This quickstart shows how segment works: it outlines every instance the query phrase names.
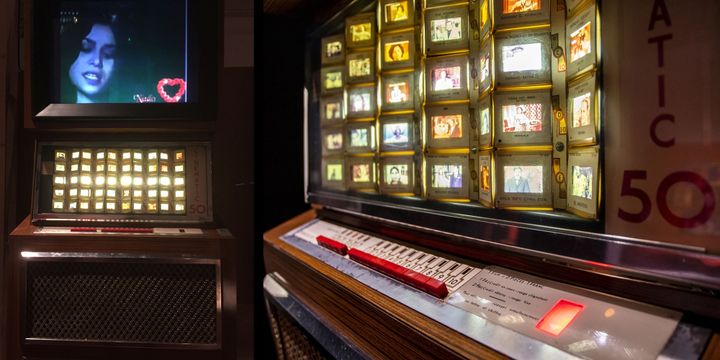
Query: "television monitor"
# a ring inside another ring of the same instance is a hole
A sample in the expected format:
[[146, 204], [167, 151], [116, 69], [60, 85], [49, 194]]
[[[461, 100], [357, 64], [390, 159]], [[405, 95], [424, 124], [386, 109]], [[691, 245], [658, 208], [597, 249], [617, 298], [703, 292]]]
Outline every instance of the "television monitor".
[[363, 123], [355, 123], [346, 125], [345, 140], [345, 148], [348, 153], [362, 153], [373, 152], [376, 147], [375, 128], [374, 123], [367, 122]]
[[468, 9], [466, 5], [460, 5], [429, 9], [425, 11], [425, 39], [426, 53], [429, 55], [436, 55], [469, 49], [469, 42]]
[[376, 111], [377, 98], [376, 97], [376, 85], [364, 85], [362, 86], [358, 86], [348, 89], [347, 94], [347, 118], [364, 119], [374, 118]]
[[385, 115], [380, 117], [380, 147], [382, 152], [404, 151], [416, 149], [416, 125], [414, 114], [400, 114], [398, 115]]
[[549, 89], [538, 91], [525, 91], [497, 93], [494, 98], [494, 118], [495, 126], [494, 130], [495, 144], [498, 148], [505, 147], [531, 145], [551, 145], [552, 141], [551, 122], [551, 97]]
[[512, 27], [520, 25], [539, 24], [546, 24], [550, 22], [550, 0], [496, 0], [494, 6], [494, 20], [497, 28]]
[[321, 38], [321, 63], [323, 66], [341, 64], [345, 62], [345, 38], [343, 34], [326, 37]]
[[320, 98], [319, 103], [320, 120], [323, 125], [343, 123], [344, 115], [344, 103], [342, 94], [336, 94], [332, 95], [324, 96]]
[[321, 183], [323, 188], [330, 189], [342, 190], [346, 188], [345, 181], [345, 163], [343, 157], [322, 158], [321, 176], [322, 178]]
[[217, 26], [217, 3], [208, 4], [195, 0], [161, 0], [149, 2], [130, 0], [112, 2], [81, 0], [58, 0], [54, 1], [26, 1], [29, 18], [25, 19], [26, 58], [25, 79], [30, 91], [26, 99], [29, 106], [28, 119], [39, 120], [175, 119], [196, 120], [211, 118], [217, 107], [217, 83], [219, 26]]
[[97, 142], [65, 141], [61, 142], [41, 142], [37, 144], [33, 204], [33, 222], [53, 223], [106, 222], [132, 222], [145, 221], [149, 224], [156, 223], [212, 223], [210, 157], [210, 144], [201, 142]]
[[497, 182], [495, 190], [495, 206], [499, 208], [552, 210], [551, 175], [551, 167], [552, 155], [551, 151], [544, 152], [524, 151], [507, 152], [498, 150], [495, 156], [495, 178]]
[[416, 169], [415, 158], [411, 156], [390, 156], [388, 157], [382, 157], [380, 161], [380, 190], [382, 194], [399, 195], [405, 195], [412, 196], [418, 194], [416, 183]]
[[596, 63], [597, 44], [596, 37], [596, 9], [594, 5], [587, 7], [579, 12], [567, 21], [566, 26], [567, 71], [567, 77], [572, 78], [586, 71], [594, 68]]
[[346, 171], [347, 183], [349, 188], [354, 190], [371, 191], [376, 190], [376, 165], [374, 157], [346, 157], [345, 163], [347, 167]]
[[471, 163], [467, 155], [439, 156], [441, 155], [430, 155], [426, 157], [426, 177], [427, 195], [429, 199], [444, 200], [469, 200], [470, 194], [470, 183]]
[[502, 87], [537, 84], [551, 84], [551, 66], [550, 33], [546, 30], [518, 30], [500, 33], [495, 36], [494, 78], [496, 87]]
[[469, 100], [468, 75], [469, 68], [467, 55], [457, 55], [455, 56], [428, 58], [426, 61], [426, 97], [427, 103], [433, 103], [452, 100]]
[[344, 131], [342, 126], [336, 126], [329, 128], [325, 128], [321, 130], [322, 155], [342, 154], [344, 150], [345, 141]]
[[477, 165], [478, 169], [478, 200], [484, 207], [492, 207], [493, 203], [493, 188], [494, 184], [493, 177], [493, 155], [492, 150], [487, 150], [478, 152], [478, 161]]
[[415, 8], [416, 0], [381, 0], [380, 5], [380, 21], [381, 27], [380, 31], [384, 31], [408, 27], [415, 25], [416, 10]]
[[599, 195], [600, 191], [599, 150], [598, 146], [573, 148], [568, 151], [568, 170], [569, 175], [568, 184], [569, 189], [567, 207], [568, 211], [585, 218], [596, 219], [598, 216]]
[[374, 82], [375, 78], [376, 56], [375, 49], [348, 53], [346, 57], [346, 65], [347, 83], [352, 84]]
[[478, 146], [483, 149], [491, 148], [493, 145], [493, 120], [492, 97], [488, 94], [480, 100], [474, 110], [475, 112], [475, 118], [477, 122], [478, 134]]
[[375, 13], [363, 13], [346, 18], [345, 23], [345, 35], [346, 39], [345, 43], [348, 48], [358, 48], [375, 46], [376, 28], [375, 30], [376, 18]]
[[342, 93], [344, 87], [345, 81], [345, 71], [344, 66], [333, 66], [331, 67], [325, 67], [321, 68], [320, 74], [320, 78], [321, 94]]
[[382, 104], [382, 113], [404, 110], [413, 110], [417, 107], [415, 99], [417, 94], [415, 83], [415, 72], [403, 72], [405, 73], [383, 76], [382, 79], [382, 94], [381, 98]]
[[584, 76], [569, 84], [568, 87], [567, 103], [568, 123], [568, 141], [570, 146], [589, 145], [597, 143], [599, 124], [599, 117], [597, 116], [596, 81], [595, 73], [589, 73], [588, 76]]
[[381, 52], [382, 72], [393, 70], [407, 68], [413, 68], [416, 61], [416, 41], [414, 29], [381, 36]]
[[475, 133], [476, 129], [471, 126], [470, 121], [470, 114], [468, 105], [464, 104], [456, 105], [428, 106], [425, 110], [426, 114], [427, 134], [426, 132], [427, 149], [448, 148], [468, 148], [474, 145], [473, 142], [477, 140]]

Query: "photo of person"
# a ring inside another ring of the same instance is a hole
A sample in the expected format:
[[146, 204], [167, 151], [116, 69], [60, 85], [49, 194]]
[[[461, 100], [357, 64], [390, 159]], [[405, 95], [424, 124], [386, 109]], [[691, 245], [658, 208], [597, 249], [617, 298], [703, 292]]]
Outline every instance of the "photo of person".
[[433, 165], [432, 172], [432, 179], [431, 183], [433, 188], [462, 188], [462, 165]]
[[528, 71], [542, 70], [542, 43], [531, 43], [529, 44], [522, 44], [506, 46], [503, 46], [502, 53], [502, 64], [503, 72]]
[[409, 185], [408, 166], [407, 164], [389, 164], [384, 166], [384, 179], [386, 185]]
[[437, 68], [432, 70], [433, 91], [441, 91], [461, 88], [461, 69], [459, 65], [454, 67], [444, 68]]
[[573, 98], [573, 127], [577, 128], [589, 125], [591, 123], [590, 118], [591, 118], [590, 109], [591, 93], [587, 93]]
[[587, 199], [592, 199], [592, 193], [593, 171], [592, 167], [574, 166], [572, 168], [573, 179], [573, 183], [571, 192], [572, 196], [581, 197]]
[[490, 133], [490, 121], [489, 114], [490, 116], [489, 108], [486, 108], [481, 111], [480, 120], [480, 135], [486, 135]]
[[486, 55], [481, 57], [480, 60], [480, 81], [483, 82], [490, 76], [490, 56], [491, 55], [487, 54]]
[[333, 41], [335, 42], [331, 42], [326, 45], [326, 57], [331, 58], [341, 55], [342, 51], [342, 42], [338, 41]]
[[352, 42], [359, 42], [363, 41], [370, 40], [372, 36], [371, 31], [371, 23], [360, 23], [362, 24], [350, 25], [351, 36]]
[[352, 182], [370, 182], [370, 164], [356, 164], [352, 166]]
[[433, 139], [437, 139], [462, 138], [462, 115], [456, 114], [457, 115], [434, 116], [431, 118], [432, 134]]
[[332, 133], [334, 134], [330, 134], [326, 135], [326, 148], [329, 150], [336, 150], [341, 149], [343, 145], [342, 140], [342, 133]]
[[507, 193], [543, 193], [543, 166], [504, 166], [504, 177], [505, 181], [504, 186], [504, 191]]
[[591, 52], [591, 22], [588, 22], [575, 31], [570, 34], [570, 62], [573, 62], [587, 55]]
[[365, 147], [369, 146], [368, 135], [368, 128], [357, 128], [350, 130], [350, 146], [355, 147]]
[[503, 132], [541, 132], [542, 130], [543, 111], [542, 104], [522, 104], [520, 105], [506, 105], [502, 106], [503, 120]]
[[485, 165], [484, 164], [481, 168], [481, 172], [480, 181], [481, 189], [485, 191], [489, 191], [490, 189], [490, 174], [489, 167]]
[[409, 141], [408, 131], [409, 125], [406, 123], [394, 123], [390, 124], [383, 124], [383, 144], [403, 144]]
[[434, 42], [454, 40], [461, 39], [462, 35], [462, 21], [461, 17], [452, 17], [454, 18], [431, 20], [431, 41]]
[[405, 61], [409, 59], [409, 41], [405, 41], [386, 43], [384, 47], [385, 49], [384, 55], [385, 62], [389, 63], [401, 61]]
[[523, 12], [541, 10], [541, 0], [503, 0], [503, 14], [507, 14]]
[[326, 89], [331, 89], [340, 88], [343, 86], [342, 81], [342, 73], [340, 72], [328, 72], [330, 73], [326, 73], [325, 85]]
[[349, 77], [359, 77], [366, 76], [371, 74], [371, 66], [370, 68], [371, 63], [370, 58], [364, 58], [360, 59], [353, 59], [349, 60]]
[[343, 178], [343, 165], [341, 164], [327, 164], [326, 168], [327, 172], [327, 180], [332, 181], [341, 181]]
[[98, 22], [92, 24], [89, 31], [80, 42], [80, 47], [77, 57], [70, 67], [68, 73], [69, 78], [76, 89], [76, 103], [87, 103], [106, 102], [108, 87], [112, 80], [115, 68], [116, 42], [115, 31], [112, 22]]
[[370, 111], [370, 93], [356, 93], [350, 95], [351, 112], [361, 112]]
[[399, 2], [390, 3], [385, 5], [385, 16], [386, 22], [396, 22], [406, 20], [408, 19], [408, 1], [401, 1]]
[[342, 117], [342, 106], [340, 102], [333, 102], [329, 103], [326, 103], [325, 106], [326, 119], [330, 120], [334, 120], [341, 119]]
[[405, 80], [400, 82], [387, 83], [386, 96], [386, 103], [400, 103], [408, 101], [408, 84]]

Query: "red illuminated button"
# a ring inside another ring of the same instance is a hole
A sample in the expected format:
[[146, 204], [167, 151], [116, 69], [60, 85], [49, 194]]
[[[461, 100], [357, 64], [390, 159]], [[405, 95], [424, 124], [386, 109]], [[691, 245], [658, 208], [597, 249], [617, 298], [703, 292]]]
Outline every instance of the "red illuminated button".
[[332, 239], [320, 235], [316, 237], [317, 244], [321, 246], [339, 254], [344, 256], [349, 252], [346, 245]]
[[446, 284], [441, 281], [422, 274], [375, 256], [353, 248], [348, 251], [349, 257], [353, 260], [394, 278], [423, 291], [439, 298], [445, 298], [448, 294], [448, 290]]
[[561, 298], [553, 307], [550, 311], [545, 314], [541, 320], [540, 320], [535, 327], [549, 334], [556, 336], [560, 334], [579, 314], [584, 309], [583, 305], [578, 304], [562, 299]]

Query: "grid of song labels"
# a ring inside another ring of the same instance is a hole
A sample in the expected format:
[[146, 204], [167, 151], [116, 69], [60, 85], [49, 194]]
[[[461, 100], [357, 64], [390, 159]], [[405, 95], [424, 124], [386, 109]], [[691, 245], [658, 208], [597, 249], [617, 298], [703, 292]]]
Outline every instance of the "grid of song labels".
[[149, 214], [186, 214], [186, 149], [106, 148], [57, 148], [54, 152], [53, 177], [52, 211], [62, 213]]

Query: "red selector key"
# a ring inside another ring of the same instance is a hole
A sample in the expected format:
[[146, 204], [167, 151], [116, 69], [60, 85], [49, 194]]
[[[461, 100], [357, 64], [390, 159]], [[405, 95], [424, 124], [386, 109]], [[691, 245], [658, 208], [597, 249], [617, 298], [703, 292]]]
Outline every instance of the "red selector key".
[[448, 295], [448, 290], [446, 284], [441, 281], [422, 274], [404, 267], [364, 252], [354, 248], [348, 251], [349, 257], [353, 260], [383, 273], [425, 292], [442, 299]]
[[318, 245], [344, 256], [348, 253], [348, 249], [346, 245], [334, 240], [321, 235], [315, 237]]

